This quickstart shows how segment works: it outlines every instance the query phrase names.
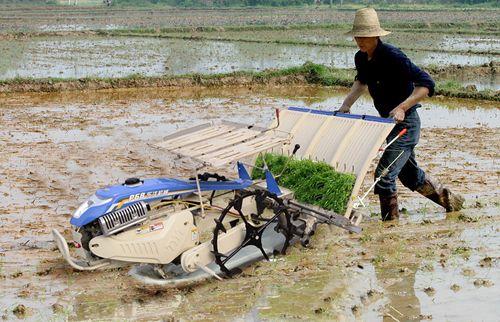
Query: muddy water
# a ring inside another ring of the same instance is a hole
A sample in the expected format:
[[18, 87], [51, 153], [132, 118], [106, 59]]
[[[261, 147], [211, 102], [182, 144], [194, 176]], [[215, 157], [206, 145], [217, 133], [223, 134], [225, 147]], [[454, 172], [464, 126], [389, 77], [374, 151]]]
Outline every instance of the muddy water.
[[242, 70], [256, 71], [271, 68], [281, 68], [300, 65], [308, 60], [332, 66], [340, 67], [352, 65], [353, 49], [333, 48], [241, 43], [239, 42], [196, 41], [147, 38], [122, 38], [76, 38], [70, 39], [56, 38], [40, 40], [0, 42], [1, 54], [4, 58], [0, 70], [0, 79], [10, 79], [16, 77], [32, 77], [36, 78], [57, 77], [65, 78], [96, 77], [123, 77], [134, 74], [151, 76], [166, 75], [178, 75], [194, 73], [212, 74], [225, 73]]
[[[493, 103], [461, 100], [431, 100], [421, 112], [424, 128], [418, 152], [421, 164], [432, 174], [466, 196], [468, 207], [461, 215], [445, 216], [441, 209], [401, 187], [401, 203], [409, 212], [398, 226], [386, 226], [368, 219], [364, 224], [365, 232], [360, 236], [346, 234], [337, 229], [322, 228], [308, 249], [293, 247], [288, 256], [252, 266], [236, 279], [186, 289], [161, 292], [132, 287], [126, 269], [94, 273], [75, 273], [63, 262], [51, 241], [50, 228], [57, 228], [68, 236], [68, 220], [77, 205], [98, 187], [132, 176], [146, 177], [188, 175], [175, 168], [166, 155], [151, 144], [177, 129], [221, 118], [251, 124], [268, 124], [274, 114], [274, 108], [295, 105], [318, 108], [333, 108], [347, 92], [315, 87], [256, 87], [217, 89], [146, 89], [74, 93], [7, 95], [0, 96], [0, 256], [0, 314], [13, 320], [13, 308], [19, 304], [26, 305], [28, 319], [129, 319], [150, 320], [174, 317], [183, 320], [279, 320], [302, 319], [327, 320], [364, 318], [368, 320], [416, 320], [421, 316], [432, 315], [435, 319], [474, 320], [465, 311], [458, 317], [447, 308], [452, 307], [449, 290], [453, 281], [461, 287], [455, 294], [453, 301], [476, 303], [481, 309], [476, 317], [487, 320], [496, 313], [488, 300], [499, 294], [498, 267], [499, 196], [498, 167], [499, 136], [498, 109]], [[474, 269], [474, 277], [450, 279], [449, 271], [463, 275], [462, 267]], [[369, 100], [363, 100], [353, 111], [368, 111]], [[376, 210], [376, 202], [371, 198], [368, 213]], [[424, 290], [428, 286], [435, 290], [431, 298]], [[368, 175], [365, 188], [371, 183]]]
[[[415, 293], [419, 300], [422, 313], [426, 315], [430, 315], [437, 320], [457, 320], [461, 319], [494, 321], [500, 313], [500, 309], [497, 304], [498, 288], [493, 286], [500, 284], [500, 275], [497, 264], [490, 264], [489, 260], [483, 261], [488, 257], [500, 258], [500, 247], [498, 233], [500, 226], [496, 224], [478, 229], [466, 229], [458, 237], [475, 250], [479, 252], [473, 252], [465, 258], [461, 256], [455, 258], [446, 265], [442, 265], [438, 261], [429, 263], [427, 268], [417, 272], [415, 276]], [[431, 284], [436, 292], [430, 296], [424, 290]], [[464, 302], [457, 296], [457, 292], [471, 299]], [[479, 318], [477, 314], [478, 310], [484, 312]], [[489, 281], [484, 285], [483, 280]], [[482, 289], [479, 295], [478, 289]]]
[[[496, 55], [500, 54], [500, 39], [494, 35], [472, 36], [445, 34], [447, 33], [425, 33], [414, 31], [413, 32], [393, 30], [393, 32], [382, 39], [396, 46], [403, 48], [418, 50], [423, 49], [427, 50], [431, 49], [451, 51], [488, 52]], [[278, 41], [301, 41], [310, 43], [329, 44], [338, 44], [355, 47], [356, 45], [353, 38], [344, 34], [349, 30], [340, 31], [327, 28], [320, 28], [316, 29], [276, 30], [242, 31], [204, 32], [180, 33], [176, 35], [193, 35], [206, 38], [215, 38], [219, 37], [227, 39], [257, 40]]]
[[442, 49], [445, 48], [455, 50], [468, 50], [472, 51], [476, 50], [485, 51], [500, 52], [500, 39], [496, 37], [472, 36], [455, 36], [445, 35], [440, 45]]
[[[354, 68], [354, 48], [256, 43], [208, 41], [197, 41], [174, 39], [136, 38], [119, 37], [115, 38], [84, 37], [70, 38], [57, 37], [57, 38], [0, 41], [0, 79], [11, 79], [17, 77], [45, 78], [124, 77], [136, 74], [149, 76], [170, 75], [178, 75], [194, 73], [211, 74], [239, 71], [260, 71], [265, 69], [298, 66], [308, 61], [340, 68]], [[478, 65], [498, 61], [498, 57], [486, 55], [449, 53], [443, 53], [437, 52], [408, 52], [409, 56], [419, 65], [433, 65], [446, 66], [451, 64], [468, 65]], [[492, 87], [498, 89], [500, 81], [496, 75]]]

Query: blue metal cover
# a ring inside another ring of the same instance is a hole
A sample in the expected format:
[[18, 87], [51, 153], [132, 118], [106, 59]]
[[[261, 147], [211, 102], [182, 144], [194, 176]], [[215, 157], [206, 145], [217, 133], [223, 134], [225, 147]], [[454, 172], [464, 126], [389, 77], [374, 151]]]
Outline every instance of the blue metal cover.
[[368, 121], [378, 122], [385, 123], [394, 123], [394, 120], [391, 118], [385, 118], [377, 116], [347, 113], [343, 113], [336, 111], [319, 110], [297, 107], [289, 107], [288, 110], [293, 111], [308, 113], [323, 115], [333, 116], [354, 119], [360, 119]]
[[[152, 201], [164, 198], [173, 198], [180, 195], [191, 193], [197, 191], [196, 180], [183, 180], [167, 178], [156, 178], [152, 179], [143, 180], [141, 184], [129, 186], [125, 185], [116, 185], [97, 190], [95, 194], [99, 199], [104, 200], [111, 199], [110, 201], [98, 206], [90, 207], [78, 218], [72, 217], [70, 223], [75, 226], [80, 227], [89, 223], [107, 213], [132, 204], [139, 201]], [[252, 184], [252, 179], [237, 179], [232, 181], [224, 181], [220, 182], [212, 181], [204, 181], [200, 182], [200, 187], [201, 191], [225, 190], [237, 190], [246, 188]]]

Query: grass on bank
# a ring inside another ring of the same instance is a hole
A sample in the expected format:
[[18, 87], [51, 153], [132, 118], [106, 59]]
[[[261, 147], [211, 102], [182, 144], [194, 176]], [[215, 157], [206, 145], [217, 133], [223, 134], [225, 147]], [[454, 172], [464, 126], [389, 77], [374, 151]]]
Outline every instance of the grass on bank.
[[[323, 162], [316, 162], [306, 159], [302, 160], [292, 159], [287, 163], [288, 157], [276, 154], [267, 153], [263, 156], [259, 156], [256, 161], [256, 167], [263, 167], [264, 163], [264, 159], [271, 172], [275, 175], [280, 174], [286, 165], [286, 168], [282, 175], [277, 179], [280, 185], [293, 191], [295, 199], [305, 203], [318, 206], [324, 209], [330, 210], [340, 214], [344, 213], [355, 182], [355, 176], [352, 174], [348, 174], [336, 172], [332, 167]], [[254, 179], [265, 179], [264, 171], [255, 167], [251, 174]]]
[[[175, 76], [146, 76], [135, 74], [120, 78], [96, 78], [90, 77], [77, 79], [73, 78], [48, 78], [44, 79], [24, 78], [19, 77], [7, 80], [0, 80], [0, 92], [14, 92], [27, 91], [22, 88], [26, 85], [39, 88], [33, 90], [46, 91], [64, 91], [64, 83], [73, 84], [75, 89], [84, 89], [92, 85], [92, 89], [101, 88], [120, 88], [158, 86], [175, 86], [177, 82], [182, 87], [182, 81], [188, 81], [191, 85], [212, 86], [239, 85], [244, 77], [244, 84], [265, 84], [275, 79], [290, 77], [290, 80], [283, 80], [284, 83], [299, 82], [324, 86], [339, 86], [348, 87], [352, 85], [356, 70], [350, 69], [339, 69], [307, 62], [301, 66], [279, 69], [271, 69], [259, 72], [247, 71], [240, 71], [223, 74], [191, 74]], [[466, 88], [454, 81], [437, 82], [435, 94], [450, 97], [480, 99], [496, 101], [500, 101], [500, 93], [490, 90], [477, 91]]]

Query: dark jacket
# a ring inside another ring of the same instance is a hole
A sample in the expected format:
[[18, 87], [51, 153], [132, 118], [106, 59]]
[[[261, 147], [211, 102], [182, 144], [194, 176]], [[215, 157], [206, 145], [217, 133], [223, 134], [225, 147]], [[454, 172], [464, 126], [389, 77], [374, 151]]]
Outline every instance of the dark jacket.
[[[413, 91], [415, 86], [428, 87], [430, 97], [434, 94], [435, 83], [429, 75], [414, 64], [410, 60], [400, 49], [388, 44], [383, 43], [380, 39], [371, 60], [368, 60], [368, 55], [360, 51], [356, 52], [355, 59], [357, 74], [355, 79], [368, 86], [369, 91], [374, 101], [374, 105], [382, 117], [389, 117], [389, 112], [410, 96]], [[417, 104], [407, 112], [420, 106]]]

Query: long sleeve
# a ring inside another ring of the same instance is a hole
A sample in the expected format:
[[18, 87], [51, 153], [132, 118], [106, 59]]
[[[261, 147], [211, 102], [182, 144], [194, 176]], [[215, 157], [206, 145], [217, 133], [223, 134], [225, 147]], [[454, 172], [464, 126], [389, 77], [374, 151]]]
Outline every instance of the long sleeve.
[[366, 85], [368, 81], [367, 76], [366, 67], [362, 64], [362, 60], [361, 57], [362, 53], [358, 51], [355, 56], [354, 61], [355, 59], [355, 63], [357, 74], [354, 79]]
[[428, 88], [429, 92], [428, 96], [430, 97], [434, 95], [435, 91], [435, 83], [431, 77], [428, 73], [422, 70], [417, 66], [411, 62], [410, 61], [411, 67], [411, 79], [413, 82], [415, 86]]
[[400, 80], [404, 80], [406, 79], [412, 82], [415, 86], [428, 88], [429, 92], [428, 97], [432, 96], [435, 91], [435, 84], [429, 74], [421, 69], [412, 62], [401, 50], [395, 50], [391, 52], [393, 62]]

